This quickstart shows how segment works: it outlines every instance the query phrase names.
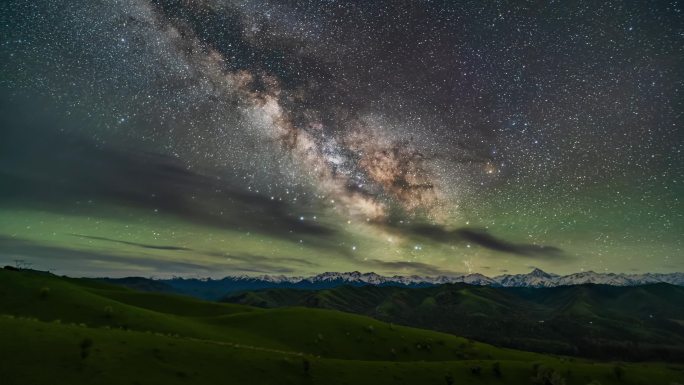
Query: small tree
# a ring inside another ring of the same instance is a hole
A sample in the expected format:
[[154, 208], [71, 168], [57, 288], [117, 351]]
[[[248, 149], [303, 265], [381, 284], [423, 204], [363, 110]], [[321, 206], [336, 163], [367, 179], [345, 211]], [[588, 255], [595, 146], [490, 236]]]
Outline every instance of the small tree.
[[452, 374], [450, 373], [449, 373], [444, 377], [445, 379], [446, 385], [453, 385], [454, 383], [454, 378]]
[[470, 368], [471, 374], [480, 376], [479, 375], [481, 374], [481, 367], [479, 366], [473, 366]]

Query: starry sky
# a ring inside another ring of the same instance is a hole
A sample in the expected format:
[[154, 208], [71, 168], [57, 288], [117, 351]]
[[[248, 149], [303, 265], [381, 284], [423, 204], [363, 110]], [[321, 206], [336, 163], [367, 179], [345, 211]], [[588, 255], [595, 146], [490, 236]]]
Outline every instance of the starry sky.
[[17, 261], [68, 275], [221, 276], [232, 274], [306, 275], [328, 271], [372, 271], [383, 274], [421, 275], [521, 273], [536, 267], [553, 272], [684, 272], [683, 146], [684, 16], [678, 1], [463, 1], [65, 0], [5, 1], [0, 4], [0, 263]]

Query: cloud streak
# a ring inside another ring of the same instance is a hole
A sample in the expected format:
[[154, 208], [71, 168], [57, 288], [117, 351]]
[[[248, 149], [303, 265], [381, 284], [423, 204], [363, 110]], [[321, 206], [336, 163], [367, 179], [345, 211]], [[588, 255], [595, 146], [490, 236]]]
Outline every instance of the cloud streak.
[[69, 234], [79, 238], [111, 242], [126, 245], [134, 246], [149, 249], [159, 250], [178, 251], [189, 251], [193, 249], [183, 247], [167, 245], [155, 245], [133, 242], [114, 239], [105, 237], [95, 236], [91, 236], [79, 234]]
[[496, 251], [526, 257], [541, 257], [566, 258], [567, 256], [562, 249], [552, 246], [510, 242], [492, 235], [484, 230], [480, 229], [464, 228], [449, 230], [442, 226], [425, 224], [395, 228], [406, 234], [418, 236], [439, 242], [445, 243], [456, 242], [470, 242], [485, 248]]
[[[37, 204], [55, 211], [65, 211], [65, 202], [84, 201], [108, 202], [116, 204], [153, 210], [174, 215], [188, 221], [220, 228], [237, 229], [279, 237], [293, 238], [290, 232], [300, 236], [309, 236], [322, 243], [336, 233], [334, 229], [313, 221], [301, 221], [296, 213], [299, 209], [286, 202], [271, 199], [256, 192], [238, 190], [236, 182], [208, 176], [187, 167], [175, 159], [157, 154], [125, 151], [101, 145], [79, 138], [54, 134], [50, 130], [37, 127], [25, 127], [20, 130], [10, 127], [2, 133], [7, 143], [12, 143], [14, 149], [0, 154], [0, 177], [7, 182], [7, 188], [0, 189], [0, 196], [7, 201], [20, 201], [24, 204]], [[60, 148], [59, 152], [41, 150], [47, 144]], [[26, 159], [24, 154], [30, 154], [31, 160]], [[23, 153], [17, 154], [19, 147]]]
[[[180, 251], [186, 253], [185, 258], [170, 258], [166, 256], [140, 255], [126, 255], [97, 248], [92, 250], [67, 247], [23, 239], [0, 236], [0, 258], [6, 258], [4, 264], [11, 264], [13, 260], [23, 259], [39, 269], [54, 270], [71, 274], [84, 274], [88, 276], [100, 276], [104, 274], [127, 275], [144, 272], [148, 274], [180, 274], [186, 276], [211, 276], [219, 279], [223, 274], [238, 273], [280, 273], [284, 274], [293, 273], [302, 268], [313, 270], [319, 265], [304, 259], [291, 257], [272, 257], [250, 254], [239, 255], [228, 253], [198, 251], [170, 246], [160, 246], [121, 241], [103, 237], [77, 236], [83, 238], [129, 245], [146, 249], [173, 251]], [[200, 255], [211, 257], [210, 261], [193, 262]]]

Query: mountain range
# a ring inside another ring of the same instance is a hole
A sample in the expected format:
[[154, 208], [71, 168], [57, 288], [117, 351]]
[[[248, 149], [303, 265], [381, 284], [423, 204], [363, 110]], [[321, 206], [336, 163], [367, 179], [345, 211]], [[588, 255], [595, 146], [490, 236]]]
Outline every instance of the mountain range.
[[307, 282], [311, 283], [326, 282], [360, 283], [377, 285], [392, 284], [409, 286], [414, 285], [435, 285], [449, 283], [465, 283], [473, 285], [501, 287], [551, 287], [588, 284], [602, 284], [614, 286], [635, 286], [656, 283], [668, 283], [684, 287], [684, 273], [651, 273], [639, 274], [597, 273], [592, 271], [575, 273], [563, 276], [545, 272], [540, 269], [536, 268], [529, 273], [525, 274], [508, 274], [490, 277], [478, 273], [449, 276], [419, 276], [415, 275], [407, 276], [383, 276], [373, 273], [361, 273], [357, 271], [344, 273], [328, 272], [309, 277], [293, 277], [264, 275], [256, 277], [235, 277], [239, 279], [255, 279], [270, 282], [285, 282], [292, 283]]
[[597, 284], [616, 286], [637, 286], [658, 283], [667, 283], [684, 287], [684, 273], [655, 273], [633, 274], [582, 272], [566, 275], [560, 275], [544, 272], [538, 268], [526, 274], [508, 274], [490, 277], [477, 273], [448, 276], [444, 275], [431, 277], [414, 275], [406, 276], [383, 276], [375, 273], [347, 272], [328, 272], [308, 277], [299, 276], [269, 275], [250, 276], [246, 275], [230, 276], [220, 279], [196, 278], [151, 279], [138, 277], [116, 278], [102, 278], [101, 280], [145, 291], [170, 292], [194, 296], [203, 299], [216, 300], [235, 292], [277, 288], [288, 288], [310, 290], [327, 289], [345, 285], [358, 286], [372, 285], [383, 286], [425, 287], [453, 283], [465, 283], [470, 285], [500, 287], [523, 287], [534, 288]]

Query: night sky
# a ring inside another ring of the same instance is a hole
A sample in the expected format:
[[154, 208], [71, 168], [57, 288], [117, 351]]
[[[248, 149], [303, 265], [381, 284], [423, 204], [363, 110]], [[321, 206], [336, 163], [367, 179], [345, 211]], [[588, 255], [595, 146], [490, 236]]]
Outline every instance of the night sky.
[[69, 275], [220, 276], [231, 274], [304, 274], [354, 270], [394, 274], [521, 273], [536, 267], [552, 272], [684, 272], [683, 146], [684, 16], [680, 2], [654, 1], [367, 1], [93, 0], [4, 0], [0, 5], [0, 263], [22, 260], [36, 268]]

